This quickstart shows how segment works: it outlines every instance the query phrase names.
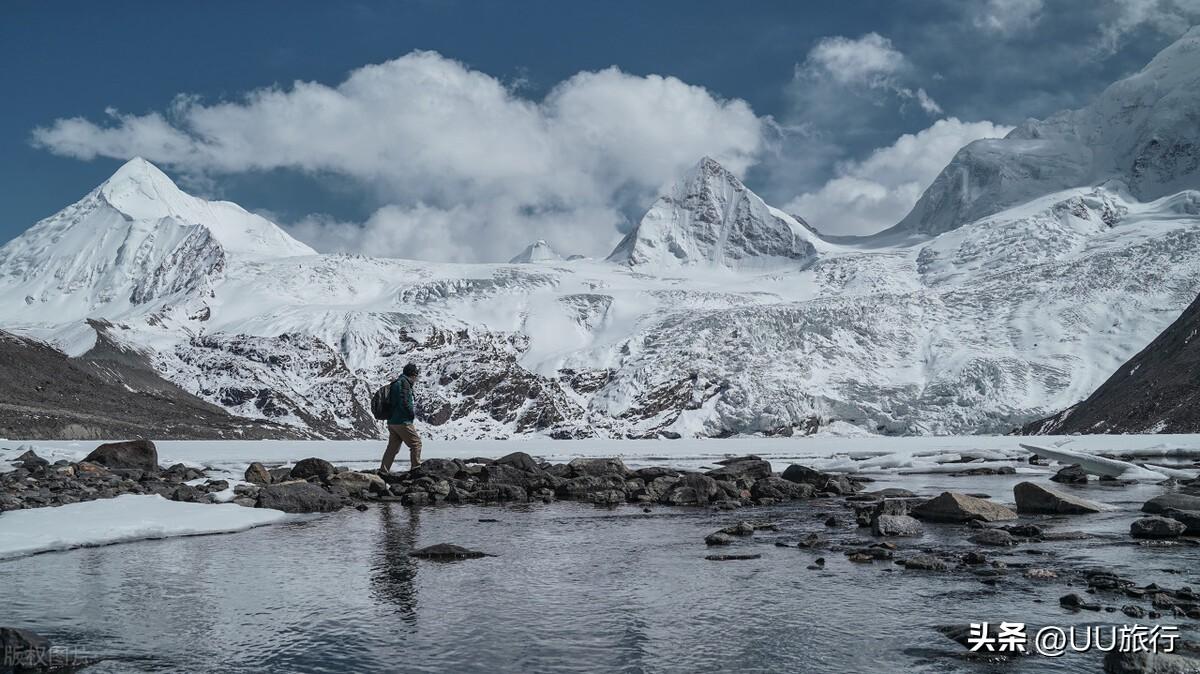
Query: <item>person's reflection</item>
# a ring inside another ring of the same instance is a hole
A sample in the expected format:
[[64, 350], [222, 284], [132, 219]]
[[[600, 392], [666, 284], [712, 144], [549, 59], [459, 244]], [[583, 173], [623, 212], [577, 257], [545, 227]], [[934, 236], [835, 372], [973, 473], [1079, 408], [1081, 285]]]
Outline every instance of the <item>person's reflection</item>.
[[374, 596], [378, 601], [394, 603], [402, 620], [415, 625], [416, 619], [417, 592], [415, 580], [417, 571], [417, 560], [407, 555], [414, 548], [419, 524], [419, 509], [401, 508], [392, 504], [387, 504], [377, 509], [381, 518], [382, 534], [379, 539], [381, 544], [372, 566], [372, 577], [371, 582]]

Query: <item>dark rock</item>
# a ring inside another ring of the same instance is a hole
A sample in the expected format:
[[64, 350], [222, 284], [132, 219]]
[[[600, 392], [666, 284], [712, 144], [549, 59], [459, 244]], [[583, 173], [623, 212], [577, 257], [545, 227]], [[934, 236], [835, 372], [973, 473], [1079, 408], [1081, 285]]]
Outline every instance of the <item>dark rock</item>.
[[369, 510], [369, 506], [365, 505], [367, 504], [360, 503], [355, 506], [356, 511], [363, 512]]
[[447, 560], [488, 557], [493, 555], [469, 549], [458, 545], [442, 543], [429, 546], [411, 551], [408, 556], [420, 558], [439, 560]]
[[789, 500], [805, 498], [810, 498], [815, 495], [816, 489], [812, 484], [794, 482], [775, 476], [768, 476], [755, 481], [750, 490], [752, 498], [760, 500], [766, 498], [781, 500]]
[[1173, 519], [1159, 516], [1151, 516], [1136, 520], [1131, 524], [1130, 533], [1135, 538], [1154, 539], [1173, 538], [1182, 535], [1187, 527], [1183, 523]]
[[734, 541], [733, 536], [722, 531], [718, 531], [706, 536], [705, 541], [706, 545], [712, 546], [731, 545]]
[[677, 477], [681, 474], [678, 471], [664, 467], [656, 467], [639, 468], [634, 473], [637, 477], [641, 478], [648, 483], [656, 479], [663, 477]]
[[463, 464], [455, 460], [436, 458], [431, 458], [423, 461], [415, 468], [409, 471], [409, 478], [416, 479], [423, 477], [428, 477], [436, 479], [450, 479], [456, 477], [458, 473], [462, 470]]
[[569, 462], [572, 475], [576, 477], [587, 476], [602, 476], [615, 475], [626, 476], [630, 473], [620, 458], [576, 458]]
[[1061, 469], [1053, 476], [1049, 478], [1052, 481], [1069, 484], [1086, 484], [1088, 481], [1088, 475], [1079, 465], [1070, 465]]
[[672, 505], [707, 505], [723, 493], [716, 481], [706, 475], [695, 473], [688, 473], [683, 475], [671, 485], [670, 490], [662, 497], [662, 502]]
[[904, 560], [901, 563], [905, 569], [938, 571], [944, 570], [948, 567], [943, 561], [935, 557], [928, 555], [918, 555]]
[[1157, 496], [1146, 502], [1140, 509], [1144, 512], [1154, 514], [1163, 514], [1169, 509], [1189, 511], [1200, 511], [1200, 497], [1181, 493], [1169, 493]]
[[426, 505], [431, 501], [428, 492], [418, 491], [404, 493], [400, 498], [400, 502], [404, 505], [409, 506], [422, 506]]
[[[499, 461], [482, 467], [479, 474], [480, 481], [492, 485], [506, 484], [515, 485], [527, 490], [537, 489], [552, 484], [551, 478], [539, 467], [534, 464], [532, 470], [526, 470], [519, 468], [511, 463]], [[611, 483], [606, 482], [591, 489], [583, 489], [576, 492], [579, 496], [583, 496], [591, 492], [614, 487]], [[508, 455], [505, 459], [514, 455]]]
[[101, 465], [111, 470], [118, 469], [132, 469], [151, 473], [155, 473], [159, 470], [157, 449], [152, 441], [142, 439], [138, 440], [101, 444], [86, 457], [84, 461]]
[[1015, 469], [1011, 466], [979, 466], [958, 471], [948, 474], [953, 477], [981, 476], [994, 475], [1002, 475], [1015, 474]]
[[494, 463], [510, 466], [522, 471], [532, 473], [542, 473], [543, 471], [535, 460], [527, 453], [518, 451], [509, 454], [496, 460]]
[[920, 536], [924, 532], [921, 523], [916, 519], [906, 515], [879, 515], [872, 524], [873, 534], [881, 536], [894, 536], [901, 537]]
[[1034, 539], [1040, 539], [1043, 535], [1042, 529], [1036, 525], [1030, 524], [1020, 524], [1002, 527], [1015, 537]]
[[721, 554], [707, 555], [704, 559], [711, 561], [727, 561], [750, 560], [761, 558], [762, 554], [753, 553], [751, 554]]
[[850, 480], [846, 476], [825, 473], [797, 464], [791, 464], [782, 474], [782, 478], [789, 481], [813, 485], [818, 492], [824, 492], [842, 495], [855, 493], [861, 489], [858, 484]]
[[1087, 602], [1077, 594], [1071, 593], [1060, 598], [1060, 605], [1070, 610], [1084, 610], [1099, 611], [1102, 607], [1098, 604]]
[[1121, 608], [1121, 611], [1126, 615], [1137, 619], [1146, 618], [1146, 611], [1138, 605], [1126, 605]]
[[973, 565], [971, 566], [986, 564], [988, 560], [983, 554], [977, 551], [969, 551], [962, 556], [962, 563], [968, 565]]
[[279, 510], [289, 513], [334, 512], [342, 507], [342, 501], [338, 498], [318, 485], [306, 482], [291, 482], [282, 484], [275, 484], [263, 487], [259, 492], [257, 498], [257, 507]]
[[757, 457], [750, 456], [736, 459], [732, 459], [721, 462], [723, 467], [708, 472], [707, 475], [717, 480], [735, 480], [740, 477], [748, 477], [754, 480], [770, 477], [772, 473], [772, 468], [770, 463]]
[[28, 450], [16, 458], [15, 461], [20, 463], [23, 468], [31, 471], [49, 466], [49, 462], [39, 456], [32, 450]]
[[[1134, 652], [1130, 650], [1123, 651], [1116, 649], [1107, 652], [1104, 657], [1104, 674], [1200, 674], [1200, 648], [1193, 644], [1185, 642], [1176, 644], [1176, 647], [1172, 653], [1149, 651]], [[1161, 639], [1158, 643], [1160, 650], [1167, 642]]]
[[1009, 532], [1002, 529], [985, 529], [980, 532], [971, 538], [972, 542], [982, 545], [993, 546], [1008, 546], [1015, 545], [1017, 542]]
[[271, 483], [285, 482], [291, 479], [291, 467], [278, 467], [269, 470], [271, 478]]
[[322, 480], [326, 480], [337, 472], [334, 466], [326, 460], [315, 457], [311, 457], [302, 460], [296, 463], [291, 470], [290, 475], [291, 479], [307, 480], [311, 478], [317, 478]]
[[1168, 509], [1164, 511], [1163, 515], [1179, 522], [1185, 526], [1184, 534], [1192, 536], [1200, 536], [1200, 511], [1188, 511], [1172, 509]]
[[1034, 514], [1088, 514], [1101, 512], [1105, 509], [1102, 505], [1027, 481], [1014, 485], [1014, 495], [1018, 512]]
[[199, 490], [192, 486], [184, 484], [180, 484], [174, 488], [169, 497], [173, 501], [192, 503], [197, 502], [202, 494]]
[[245, 481], [256, 484], [265, 485], [272, 483], [272, 475], [261, 462], [252, 462], [246, 470], [244, 476]]
[[943, 492], [942, 494], [913, 508], [911, 514], [920, 519], [937, 522], [964, 522], [975, 520], [991, 522], [1017, 519], [1017, 514], [1008, 508], [986, 500], [951, 492]]

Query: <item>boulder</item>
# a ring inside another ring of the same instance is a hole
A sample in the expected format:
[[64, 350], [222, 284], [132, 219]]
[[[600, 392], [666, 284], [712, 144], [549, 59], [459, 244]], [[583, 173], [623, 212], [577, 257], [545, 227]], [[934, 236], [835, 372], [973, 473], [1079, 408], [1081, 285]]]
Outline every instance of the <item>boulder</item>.
[[1069, 484], [1084, 484], [1088, 482], [1088, 474], [1078, 465], [1070, 465], [1061, 469], [1053, 476], [1049, 478], [1052, 481]]
[[361, 498], [371, 494], [387, 494], [389, 490], [385, 482], [376, 474], [352, 471], [347, 471], [333, 475], [329, 481], [331, 487], [340, 487], [353, 497]]
[[423, 461], [416, 467], [409, 471], [409, 478], [414, 479], [422, 477], [430, 477], [436, 479], [450, 479], [456, 477], [458, 473], [462, 470], [463, 464], [455, 460], [436, 458], [431, 458]]
[[816, 489], [812, 484], [794, 482], [775, 476], [769, 476], [756, 480], [750, 489], [752, 498], [761, 499], [767, 498], [781, 500], [787, 500], [805, 498], [809, 498], [815, 495]]
[[278, 467], [269, 470], [272, 483], [284, 482], [291, 479], [291, 467]]
[[334, 466], [329, 462], [323, 459], [315, 457], [311, 457], [302, 460], [296, 463], [291, 470], [290, 475], [291, 479], [307, 480], [311, 478], [317, 478], [322, 480], [326, 480], [331, 477], [337, 472]]
[[797, 464], [791, 464], [782, 474], [782, 478], [793, 482], [811, 484], [820, 492], [826, 492], [843, 495], [855, 493], [861, 488], [845, 476], [825, 473]]
[[911, 515], [927, 521], [959, 523], [975, 520], [990, 522], [1013, 520], [1017, 519], [1017, 514], [1009, 508], [983, 499], [952, 492], [943, 492], [942, 494], [911, 509]]
[[707, 472], [706, 474], [716, 480], [735, 480], [740, 477], [747, 477], [753, 480], [769, 477], [773, 474], [770, 462], [751, 456], [723, 461], [722, 467]]
[[1076, 611], [1083, 610], [1100, 611], [1102, 607], [1098, 604], [1085, 601], [1079, 594], [1071, 593], [1060, 598], [1060, 605], [1065, 608]]
[[722, 531], [717, 531], [706, 536], [705, 541], [706, 545], [710, 546], [731, 545], [734, 541], [733, 536]]
[[727, 561], [750, 560], [761, 558], [762, 554], [753, 553], [748, 554], [720, 554], [708, 555], [704, 558], [709, 561]]
[[83, 461], [101, 465], [111, 470], [138, 470], [150, 473], [155, 473], [159, 470], [157, 449], [152, 441], [141, 439], [130, 441], [107, 443], [100, 445], [87, 456]]
[[28, 450], [16, 458], [15, 461], [20, 463], [23, 468], [31, 471], [42, 468], [47, 467], [49, 462], [36, 454], [33, 450]]
[[1157, 496], [1146, 502], [1140, 509], [1144, 512], [1152, 514], [1162, 514], [1169, 509], [1189, 511], [1200, 511], [1200, 497], [1181, 493], [1169, 493]]
[[343, 501], [318, 485], [306, 482], [290, 482], [282, 484], [275, 484], [263, 487], [257, 495], [257, 507], [279, 510], [289, 513], [334, 512], [342, 507]]
[[1164, 516], [1182, 523], [1185, 527], [1184, 535], [1192, 536], [1200, 536], [1200, 511], [1188, 511], [1172, 509], [1167, 509], [1163, 514]]
[[935, 557], [928, 555], [917, 555], [901, 561], [901, 565], [906, 569], [937, 571], [945, 570], [947, 567], [946, 563]]
[[1176, 520], [1159, 516], [1151, 516], [1138, 519], [1131, 524], [1130, 533], [1135, 538], [1153, 539], [1172, 538], [1182, 535], [1187, 528], [1185, 524]]
[[494, 464], [506, 465], [525, 472], [536, 473], [541, 473], [542, 471], [537, 462], [528, 454], [524, 452], [514, 452], [495, 460]]
[[648, 483], [656, 479], [664, 477], [677, 477], [681, 474], [677, 471], [669, 468], [656, 466], [644, 468], [634, 471], [634, 474]]
[[483, 482], [491, 484], [509, 484], [519, 486], [527, 490], [549, 485], [548, 477], [545, 472], [534, 463], [531, 470], [525, 470], [517, 467], [501, 459], [491, 464], [482, 466], [478, 478]]
[[1014, 485], [1014, 495], [1018, 512], [1034, 514], [1088, 514], [1101, 512], [1106, 509], [1100, 504], [1030, 482], [1026, 481]]
[[912, 517], [905, 515], [885, 515], [877, 516], [872, 524], [872, 530], [875, 535], [900, 537], [919, 536], [923, 533], [923, 528], [919, 521]]
[[50, 671], [52, 666], [60, 663], [51, 661], [61, 659], [61, 655], [51, 648], [49, 640], [29, 630], [6, 627], [0, 627], [0, 672], [13, 673]]
[[439, 560], [447, 560], [488, 557], [492, 555], [453, 544], [441, 543], [414, 550], [408, 554], [412, 557]]
[[576, 458], [568, 463], [573, 477], [619, 475], [623, 477], [630, 473], [620, 458]]
[[253, 461], [245, 471], [244, 478], [246, 482], [263, 485], [270, 484], [272, 480], [271, 474], [262, 463]]
[[687, 473], [674, 482], [666, 494], [662, 497], [662, 502], [671, 505], [707, 505], [724, 494], [717, 482], [706, 475], [695, 473]]
[[[1200, 648], [1192, 644], [1183, 643], [1177, 645], [1172, 653], [1147, 651], [1134, 652], [1130, 650], [1123, 651], [1116, 649], [1110, 650], [1104, 655], [1104, 674], [1195, 674], [1200, 671]], [[1160, 648], [1165, 645], [1166, 641], [1159, 641]]]
[[180, 484], [174, 488], [170, 494], [169, 499], [173, 501], [190, 503], [194, 503], [199, 501], [203, 493], [195, 487], [185, 484]]
[[984, 529], [970, 539], [973, 542], [982, 545], [999, 547], [1015, 545], [1017, 542], [1013, 535], [1007, 531], [1002, 529]]

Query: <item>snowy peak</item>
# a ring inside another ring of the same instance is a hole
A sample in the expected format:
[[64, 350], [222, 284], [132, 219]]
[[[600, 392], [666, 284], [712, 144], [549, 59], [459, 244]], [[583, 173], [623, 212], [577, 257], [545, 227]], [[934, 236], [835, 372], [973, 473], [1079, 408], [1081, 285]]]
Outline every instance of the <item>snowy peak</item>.
[[190, 196], [178, 188], [170, 178], [143, 158], [128, 161], [112, 176], [78, 202], [45, 219], [0, 248], [0, 310], [30, 322], [79, 319], [151, 302], [211, 296], [213, 284], [222, 277], [229, 255], [259, 258], [273, 258], [316, 254], [269, 221], [228, 202], [212, 202]]
[[1200, 29], [1194, 28], [1161, 52], [1140, 71], [1109, 86], [1088, 107], [1057, 113], [1044, 120], [1028, 120], [1002, 139], [979, 140], [964, 146], [934, 181], [907, 216], [892, 231], [936, 235], [1050, 193], [1072, 188], [1096, 186], [1113, 180], [1127, 187], [1133, 196], [1146, 202], [1200, 185]]
[[609, 260], [636, 266], [663, 268], [690, 266], [720, 266], [734, 269], [757, 270], [779, 268], [800, 268], [812, 262], [824, 244], [814, 233], [791, 216], [769, 206], [734, 175], [710, 157], [704, 157], [679, 181], [654, 203], [641, 220], [609, 256]]
[[547, 241], [539, 239], [525, 248], [522, 252], [510, 259], [510, 263], [516, 264], [527, 263], [554, 262], [563, 261], [565, 258], [554, 249]]

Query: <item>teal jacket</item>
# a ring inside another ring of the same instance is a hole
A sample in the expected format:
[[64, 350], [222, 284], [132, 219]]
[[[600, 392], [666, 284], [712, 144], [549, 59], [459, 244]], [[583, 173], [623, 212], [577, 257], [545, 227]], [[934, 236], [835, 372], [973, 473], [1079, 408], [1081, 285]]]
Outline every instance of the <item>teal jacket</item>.
[[401, 376], [391, 384], [390, 398], [391, 404], [391, 414], [388, 420], [388, 425], [412, 424], [416, 415], [415, 399], [413, 393], [411, 381], [405, 376]]

